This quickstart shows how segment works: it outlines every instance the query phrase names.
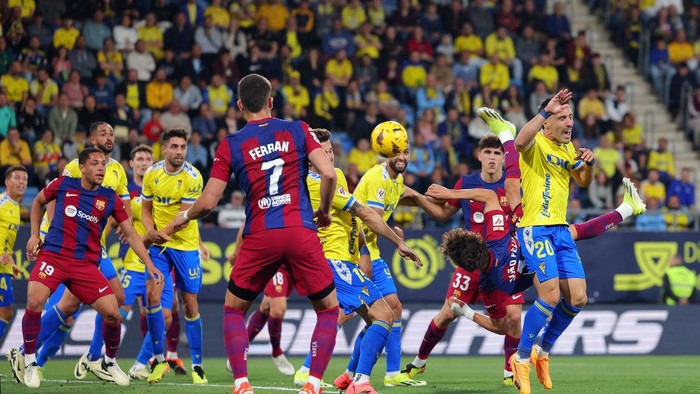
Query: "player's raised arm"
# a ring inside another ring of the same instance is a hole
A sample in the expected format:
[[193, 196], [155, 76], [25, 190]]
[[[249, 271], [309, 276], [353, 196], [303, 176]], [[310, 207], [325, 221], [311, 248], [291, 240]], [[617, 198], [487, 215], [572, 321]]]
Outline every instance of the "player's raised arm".
[[568, 89], [563, 89], [556, 94], [547, 104], [544, 109], [528, 122], [517, 135], [515, 139], [515, 145], [518, 151], [522, 152], [528, 150], [534, 142], [535, 135], [542, 129], [544, 123], [548, 117], [553, 116], [569, 108], [569, 104], [566, 104], [572, 99], [572, 94]]
[[405, 191], [400, 201], [400, 205], [411, 206], [417, 206], [424, 210], [429, 215], [433, 218], [439, 221], [445, 221], [452, 217], [459, 209], [459, 207], [455, 207], [444, 201], [438, 201], [427, 197], [419, 193], [408, 187], [405, 187]]
[[324, 227], [330, 224], [330, 210], [337, 183], [337, 177], [333, 165], [328, 158], [323, 149], [315, 149], [308, 154], [308, 159], [318, 172], [321, 178], [320, 191], [320, 202], [319, 209], [315, 214], [318, 226]]
[[595, 156], [592, 150], [585, 148], [579, 148], [579, 154], [578, 158], [587, 165], [581, 167], [578, 171], [572, 171], [571, 174], [572, 177], [579, 186], [584, 187], [588, 187], [592, 183], [595, 173], [596, 166], [595, 165]]
[[484, 213], [495, 210], [499, 210], [501, 209], [498, 197], [492, 190], [486, 189], [458, 189], [460, 190], [449, 189], [437, 184], [433, 184], [428, 189], [426, 195], [437, 200], [471, 200], [484, 203]]
[[350, 209], [349, 212], [359, 217], [366, 226], [375, 233], [384, 237], [396, 245], [400, 255], [404, 258], [412, 260], [418, 267], [422, 266], [422, 262], [415, 252], [409, 247], [405, 243], [402, 238], [397, 235], [384, 221], [382, 217], [375, 211], [367, 206], [357, 201], [356, 201]]

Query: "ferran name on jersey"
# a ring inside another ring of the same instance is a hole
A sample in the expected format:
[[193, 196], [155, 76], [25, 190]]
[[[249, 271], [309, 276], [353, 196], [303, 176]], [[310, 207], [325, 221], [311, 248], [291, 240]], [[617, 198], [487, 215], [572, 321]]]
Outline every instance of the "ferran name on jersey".
[[276, 142], [263, 145], [259, 146], [252, 149], [248, 152], [252, 159], [254, 160], [272, 153], [281, 151], [285, 152], [289, 152], [289, 141], [274, 141]]

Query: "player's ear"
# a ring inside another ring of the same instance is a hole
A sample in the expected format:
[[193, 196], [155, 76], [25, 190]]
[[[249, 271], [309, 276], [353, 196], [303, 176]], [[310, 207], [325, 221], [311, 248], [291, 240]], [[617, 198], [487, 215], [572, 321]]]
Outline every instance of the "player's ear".
[[238, 109], [242, 112], [244, 111], [243, 105], [241, 101], [242, 100], [237, 100], [237, 105]]
[[268, 107], [270, 110], [273, 109], [274, 99], [275, 98], [271, 96], [269, 99], [268, 106]]

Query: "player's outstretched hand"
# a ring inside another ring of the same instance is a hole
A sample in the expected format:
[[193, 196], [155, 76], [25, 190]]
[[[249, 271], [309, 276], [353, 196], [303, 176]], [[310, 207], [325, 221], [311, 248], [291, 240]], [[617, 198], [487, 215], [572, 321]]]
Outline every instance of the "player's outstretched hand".
[[573, 95], [568, 89], [562, 89], [552, 98], [545, 108], [546, 112], [552, 115], [568, 109], [569, 105], [569, 101], [572, 99]]
[[10, 264], [10, 263], [14, 265], [14, 260], [13, 262], [12, 254], [9, 252], [0, 255], [0, 264]]
[[319, 228], [323, 228], [327, 227], [331, 224], [332, 218], [332, 217], [330, 213], [325, 213], [320, 210], [316, 210], [314, 213], [314, 217], [316, 221], [316, 223]]
[[178, 231], [184, 228], [189, 222], [189, 220], [185, 219], [185, 211], [180, 211], [173, 220], [173, 224], [175, 228], [175, 231]]
[[159, 285], [164, 282], [164, 278], [162, 273], [152, 264], [148, 265], [147, 264], [146, 270], [150, 277], [154, 279], [156, 284]]
[[413, 250], [406, 244], [403, 242], [397, 247], [400, 256], [406, 259], [413, 261], [416, 267], [422, 267], [423, 265], [421, 260], [414, 250]]
[[169, 241], [170, 241], [170, 237], [162, 232], [163, 231], [152, 230], [148, 232], [148, 235], [152, 243], [153, 244], [158, 245], [163, 244]]
[[436, 200], [443, 201], [450, 199], [450, 190], [443, 186], [438, 184], [432, 184], [428, 189], [426, 193], [427, 196], [432, 198]]
[[592, 150], [585, 148], [581, 147], [578, 151], [578, 159], [582, 160], [582, 161], [586, 162], [587, 165], [592, 166], [595, 162], [595, 156]]
[[373, 273], [373, 267], [371, 261], [371, 259], [369, 255], [361, 255], [359, 260], [358, 265], [361, 271], [370, 279], [372, 279]]
[[36, 261], [37, 256], [41, 247], [41, 239], [37, 236], [31, 236], [27, 243], [26, 251], [27, 259], [30, 261]]
[[202, 244], [204, 243], [200, 244], [200, 249], [201, 259], [205, 261], [209, 260], [211, 255], [209, 248], [204, 244]]

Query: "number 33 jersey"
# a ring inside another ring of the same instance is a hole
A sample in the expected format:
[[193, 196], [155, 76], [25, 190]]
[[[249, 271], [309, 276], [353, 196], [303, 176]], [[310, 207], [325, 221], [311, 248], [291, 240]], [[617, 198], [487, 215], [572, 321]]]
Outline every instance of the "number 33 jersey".
[[227, 136], [218, 146], [212, 169], [211, 177], [229, 183], [232, 172], [246, 195], [246, 220], [244, 235], [264, 230], [293, 227], [305, 227], [316, 230], [306, 180], [308, 172], [308, 155], [314, 150], [321, 147], [317, 139], [307, 124], [301, 121], [287, 121], [275, 118], [268, 118], [249, 122], [235, 134]]

